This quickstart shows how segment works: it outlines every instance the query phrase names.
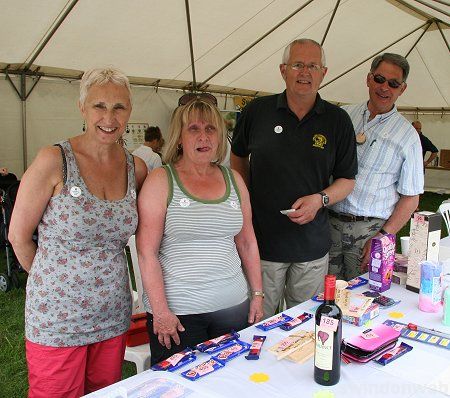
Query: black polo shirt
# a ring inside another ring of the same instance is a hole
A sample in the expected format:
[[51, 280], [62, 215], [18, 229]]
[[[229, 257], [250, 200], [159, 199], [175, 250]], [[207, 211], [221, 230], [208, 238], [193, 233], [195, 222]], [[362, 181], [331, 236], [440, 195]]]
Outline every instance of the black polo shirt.
[[425, 158], [425, 156], [426, 152], [437, 153], [439, 152], [438, 148], [425, 136], [424, 137], [423, 133], [419, 133], [420, 140], [422, 149], [423, 158]]
[[352, 123], [347, 113], [338, 107], [323, 100], [318, 95], [311, 111], [301, 120], [288, 108], [285, 92], [281, 94], [257, 98], [248, 104], [242, 113], [235, 128], [232, 145], [232, 152], [239, 157], [246, 157], [250, 155], [250, 173], [249, 188], [253, 213], [253, 223], [259, 247], [261, 258], [268, 261], [285, 262], [300, 262], [311, 261], [322, 257], [329, 251], [331, 244], [327, 211], [323, 209], [319, 210], [314, 220], [304, 226], [294, 223], [279, 211], [283, 209], [289, 209], [298, 198], [319, 192], [329, 186], [331, 177], [353, 179], [357, 173], [357, 164], [355, 135]]

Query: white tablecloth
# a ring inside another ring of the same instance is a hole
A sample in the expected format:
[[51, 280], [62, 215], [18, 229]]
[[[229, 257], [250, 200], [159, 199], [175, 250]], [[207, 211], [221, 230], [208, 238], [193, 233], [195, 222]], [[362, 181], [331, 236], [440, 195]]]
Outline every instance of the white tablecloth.
[[[224, 368], [195, 381], [186, 380], [178, 374], [208, 359], [209, 355], [199, 354], [196, 362], [190, 364], [173, 373], [147, 371], [88, 395], [89, 398], [116, 398], [126, 391], [129, 398], [155, 396], [146, 394], [139, 395], [138, 391], [158, 379], [180, 386], [187, 390], [186, 397], [252, 397], [256, 398], [269, 397], [316, 397], [328, 390], [333, 395], [324, 395], [328, 398], [349, 397], [367, 398], [440, 397], [450, 396], [450, 350], [402, 338], [401, 340], [414, 347], [412, 351], [384, 367], [374, 362], [362, 365], [358, 364], [342, 364], [340, 383], [331, 387], [324, 387], [315, 383], [313, 377], [313, 358], [301, 365], [285, 360], [277, 361], [274, 355], [266, 350], [297, 329], [314, 330], [314, 318], [289, 333], [278, 328], [265, 332], [252, 326], [240, 332], [242, 340], [251, 343], [254, 334], [267, 336], [260, 359], [256, 361], [249, 361], [244, 358], [245, 354], [228, 362]], [[442, 325], [442, 313], [425, 313], [418, 310], [418, 294], [408, 291], [402, 286], [392, 284], [391, 289], [383, 294], [403, 301], [390, 309], [381, 309], [379, 316], [372, 321], [372, 326], [391, 318], [388, 313], [395, 312], [405, 315], [397, 320], [402, 323], [413, 323], [449, 333], [450, 328]], [[284, 312], [292, 316], [297, 316], [305, 311], [313, 312], [319, 303], [310, 300]], [[353, 336], [368, 328], [367, 326], [358, 327], [343, 323], [343, 337]], [[269, 381], [257, 384], [249, 379], [255, 373], [263, 373], [269, 375]], [[368, 284], [352, 291], [361, 292], [368, 289]]]

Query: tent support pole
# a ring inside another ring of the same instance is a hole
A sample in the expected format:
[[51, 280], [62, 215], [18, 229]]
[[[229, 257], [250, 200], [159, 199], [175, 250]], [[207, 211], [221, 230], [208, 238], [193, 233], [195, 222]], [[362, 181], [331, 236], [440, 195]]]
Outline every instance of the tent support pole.
[[448, 17], [450, 17], [450, 13], [447, 12], [431, 5], [432, 4], [428, 4], [420, 0], [415, 0], [416, 2], [432, 9], [447, 16]]
[[434, 21], [429, 21], [429, 22], [428, 26], [427, 26], [419, 37], [408, 52], [406, 53], [405, 58], [407, 58], [412, 51], [416, 46], [421, 39], [432, 24], [433, 22]]
[[333, 21], [339, 5], [341, 0], [337, 0], [336, 4], [334, 9], [327, 27], [321, 42], [321, 46], [323, 46], [324, 43], [330, 28]]
[[446, 45], [448, 50], [450, 51], [450, 47], [448, 42], [444, 34], [443, 33], [441, 28], [439, 22], [436, 21], [436, 24], [443, 39]]
[[191, 23], [189, 4], [189, 0], [185, 0], [186, 19], [187, 23], [188, 31], [189, 45], [191, 62], [192, 76], [193, 79], [192, 84], [192, 90], [196, 91], [197, 87], [196, 79], [195, 66], [195, 61], [193, 47], [193, 45]]
[[389, 44], [363, 60], [354, 66], [337, 76], [320, 87], [319, 89], [321, 89], [330, 84], [336, 80], [350, 72], [366, 62], [378, 54], [385, 50], [409, 36], [418, 30], [421, 29], [426, 26], [429, 22], [427, 20], [427, 22], [408, 33], [401, 37], [395, 41]]
[[269, 35], [295, 15], [307, 6], [314, 0], [309, 0], [304, 4], [289, 15], [263, 35], [234, 57], [219, 69], [201, 83], [199, 84], [198, 88], [200, 88], [206, 84], [210, 80], [222, 71], [239, 58], [251, 49], [262, 40]]
[[24, 68], [25, 71], [29, 70], [31, 66], [36, 59], [56, 32], [65, 19], [69, 14], [77, 3], [79, 0], [72, 0], [71, 4], [67, 8], [64, 12], [59, 18], [56, 22], [53, 27], [44, 38], [39, 46], [34, 53], [29, 61]]

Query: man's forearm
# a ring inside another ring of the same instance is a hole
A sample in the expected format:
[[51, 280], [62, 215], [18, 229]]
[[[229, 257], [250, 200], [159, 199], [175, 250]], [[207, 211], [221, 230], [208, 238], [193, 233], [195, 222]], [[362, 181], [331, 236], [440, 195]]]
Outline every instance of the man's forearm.
[[230, 156], [230, 160], [231, 168], [237, 171], [242, 177], [247, 187], [249, 186], [249, 161], [248, 157], [240, 157], [231, 153]]
[[355, 179], [338, 178], [328, 187], [324, 191], [329, 197], [329, 204], [331, 205], [339, 202], [346, 198], [352, 191], [355, 185]]
[[419, 194], [414, 196], [401, 196], [395, 207], [394, 211], [383, 227], [386, 232], [394, 234], [398, 232], [409, 220], [412, 214], [416, 209], [419, 203]]
[[437, 157], [438, 153], [434, 152], [435, 153], [431, 153], [430, 157], [424, 162], [424, 165], [427, 166]]

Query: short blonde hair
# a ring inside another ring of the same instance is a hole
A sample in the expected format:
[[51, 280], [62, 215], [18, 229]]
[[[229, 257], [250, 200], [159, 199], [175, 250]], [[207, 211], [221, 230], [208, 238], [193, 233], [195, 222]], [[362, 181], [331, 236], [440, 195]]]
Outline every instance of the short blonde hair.
[[79, 99], [81, 106], [84, 106], [88, 91], [93, 85], [103, 85], [109, 83], [109, 82], [126, 87], [129, 93], [130, 103], [132, 102], [131, 89], [129, 81], [127, 76], [121, 71], [112, 67], [108, 67], [106, 68], [95, 68], [87, 70], [83, 75], [80, 84], [80, 95]]
[[219, 142], [214, 163], [220, 164], [225, 158], [227, 150], [227, 132], [224, 120], [217, 107], [207, 101], [200, 99], [196, 99], [183, 106], [177, 107], [173, 113], [168, 132], [169, 137], [166, 152], [164, 156], [164, 161], [169, 164], [177, 162], [182, 156], [182, 151], [179, 147], [180, 140], [183, 127], [187, 125], [195, 116], [204, 121], [212, 124], [218, 130]]

